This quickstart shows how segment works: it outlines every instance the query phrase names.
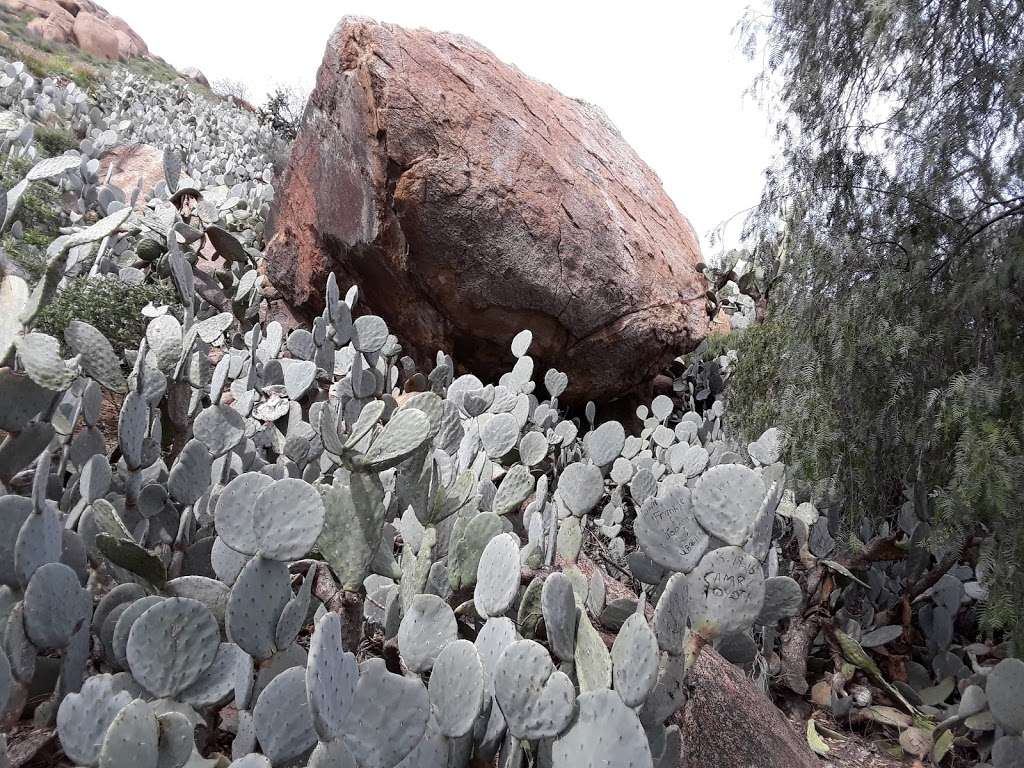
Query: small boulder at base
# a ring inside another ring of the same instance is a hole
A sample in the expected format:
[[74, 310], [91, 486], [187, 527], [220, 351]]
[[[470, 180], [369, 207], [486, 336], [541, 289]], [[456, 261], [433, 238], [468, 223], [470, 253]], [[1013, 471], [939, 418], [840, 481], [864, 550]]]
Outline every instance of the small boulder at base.
[[101, 58], [117, 61], [120, 57], [120, 45], [114, 29], [92, 13], [81, 11], [75, 18], [73, 30], [78, 46], [85, 52]]
[[805, 740], [761, 690], [755, 687], [742, 671], [728, 662], [709, 646], [702, 651], [686, 682], [688, 704], [675, 718], [682, 731], [686, 766], [704, 768], [813, 768], [822, 765], [808, 747]]
[[498, 59], [489, 50], [462, 36], [345, 18], [332, 35], [272, 213], [267, 275], [286, 300], [307, 317], [321, 309], [326, 275], [334, 270], [341, 285], [359, 284], [362, 310], [379, 313], [421, 366], [430, 365], [437, 350], [446, 350], [471, 371], [491, 378], [511, 365], [510, 340], [524, 327], [534, 331], [531, 353], [541, 371], [554, 367], [570, 376], [564, 401], [605, 400], [634, 392], [653, 378], [672, 357], [689, 350], [705, 337], [708, 327], [699, 243], [690, 224], [672, 203], [654, 172], [638, 157], [599, 108], [565, 96]]

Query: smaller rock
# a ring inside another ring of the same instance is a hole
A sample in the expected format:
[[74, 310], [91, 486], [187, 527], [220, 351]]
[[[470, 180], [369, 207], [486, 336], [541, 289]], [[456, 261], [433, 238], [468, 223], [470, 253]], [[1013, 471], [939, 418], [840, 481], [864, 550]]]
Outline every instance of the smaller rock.
[[123, 37], [127, 38], [127, 47], [130, 52], [130, 57], [146, 57], [149, 53], [148, 47], [144, 40], [121, 18], [117, 16], [109, 16], [104, 20], [108, 25], [118, 33], [119, 40]]
[[148, 198], [152, 196], [157, 184], [164, 179], [163, 152], [154, 146], [145, 144], [133, 144], [116, 147], [101, 158], [99, 177], [104, 179], [108, 169], [114, 167], [110, 183], [122, 190], [129, 198], [141, 179], [141, 190], [136, 206], [143, 206]]
[[47, 17], [56, 10], [62, 10], [60, 6], [55, 0], [0, 0], [0, 5], [15, 13], [30, 13], [40, 17]]
[[28, 33], [34, 37], [46, 42], [63, 44], [70, 42], [70, 35], [51, 16], [46, 18], [39, 18], [33, 19], [28, 23], [27, 28]]
[[181, 74], [187, 78], [206, 86], [209, 88], [210, 84], [206, 76], [198, 69], [194, 67], [188, 67], [181, 70]]
[[733, 328], [728, 314], [723, 309], [719, 309], [717, 313], [711, 322], [711, 327], [709, 332], [709, 336], [714, 335], [724, 336], [729, 334]]
[[82, 10], [75, 18], [73, 30], [78, 46], [84, 51], [98, 57], [117, 61], [120, 57], [120, 45], [115, 30], [99, 18], [91, 13]]

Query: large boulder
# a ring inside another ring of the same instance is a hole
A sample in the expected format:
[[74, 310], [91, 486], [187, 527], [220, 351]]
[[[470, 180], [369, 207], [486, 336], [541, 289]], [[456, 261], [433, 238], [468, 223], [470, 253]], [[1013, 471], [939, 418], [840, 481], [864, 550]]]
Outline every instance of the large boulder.
[[341, 284], [358, 283], [366, 309], [382, 314], [410, 354], [426, 365], [441, 348], [472, 371], [491, 377], [511, 364], [509, 341], [523, 327], [535, 332], [531, 353], [539, 363], [569, 373], [568, 402], [615, 398], [651, 378], [673, 356], [690, 349], [706, 335], [705, 280], [696, 268], [701, 252], [692, 228], [672, 203], [655, 176], [597, 107], [568, 97], [497, 59], [490, 51], [466, 37], [345, 18], [332, 35], [272, 213], [272, 238], [268, 246], [268, 275], [287, 301], [308, 316], [321, 308], [326, 275], [334, 270]]
[[116, 60], [121, 59], [120, 43], [114, 29], [94, 14], [86, 11], [80, 11], [75, 17], [73, 32], [78, 45], [85, 52], [101, 58]]

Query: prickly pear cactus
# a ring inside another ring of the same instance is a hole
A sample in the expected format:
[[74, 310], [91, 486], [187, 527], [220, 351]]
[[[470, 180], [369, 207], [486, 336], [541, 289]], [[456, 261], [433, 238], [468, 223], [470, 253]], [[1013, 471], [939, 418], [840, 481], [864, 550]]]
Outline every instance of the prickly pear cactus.
[[[36, 286], [10, 273], [0, 283], [0, 517], [0, 705], [16, 721], [32, 683], [39, 725], [54, 722], [66, 758], [81, 766], [176, 768], [205, 765], [381, 768], [480, 765], [675, 766], [682, 734], [668, 720], [685, 705], [686, 678], [700, 649], [712, 645], [754, 673], [776, 652], [783, 623], [808, 612], [809, 573], [841, 596], [837, 621], [868, 649], [900, 641], [903, 626], [891, 616], [866, 632], [874, 616], [853, 608], [875, 600], [880, 618], [898, 603], [893, 579], [915, 577], [925, 532], [909, 510], [897, 521], [914, 552], [887, 572], [853, 573], [840, 562], [838, 532], [791, 483], [778, 430], [742, 446], [729, 437], [721, 383], [733, 357], [690, 367], [674, 391], [637, 408], [636, 431], [603, 416], [595, 403], [573, 417], [558, 403], [569, 377], [531, 358], [532, 331], [510, 338], [511, 368], [494, 383], [463, 373], [444, 350], [422, 372], [353, 286], [343, 293], [334, 274], [325, 282], [323, 311], [304, 329], [267, 321], [261, 262], [278, 140], [250, 114], [198, 95], [181, 82], [158, 83], [119, 69], [90, 93], [54, 79], [38, 80], [15, 62], [2, 62], [0, 149], [28, 170], [7, 194], [2, 233], [18, 239], [23, 198], [45, 184], [67, 205]], [[135, 349], [116, 348], [96, 326], [75, 318], [56, 336], [35, 328], [40, 310], [77, 275], [165, 285], [176, 299], [142, 311], [145, 334]], [[963, 681], [971, 674], [954, 653], [954, 619], [961, 605], [984, 597], [980, 574], [954, 571], [918, 600], [925, 644], [941, 652], [935, 675], [908, 665], [908, 677]], [[1019, 662], [1009, 659], [972, 677], [971, 707], [957, 723], [997, 726], [1014, 739], [1021, 733]], [[99, 173], [99, 155], [128, 141], [164, 146], [164, 178], [149, 195], [118, 188]], [[60, 125], [81, 138], [78, 149], [46, 159], [34, 141], [34, 122]], [[103, 433], [103, 410], [118, 413], [116, 435]]]

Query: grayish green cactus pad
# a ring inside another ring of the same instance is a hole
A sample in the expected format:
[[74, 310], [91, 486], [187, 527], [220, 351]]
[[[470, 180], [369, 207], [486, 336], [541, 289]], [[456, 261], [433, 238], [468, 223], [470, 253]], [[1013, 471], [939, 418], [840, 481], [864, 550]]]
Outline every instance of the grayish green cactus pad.
[[795, 615], [800, 609], [803, 599], [803, 593], [798, 583], [789, 576], [775, 576], [765, 580], [765, 593], [762, 607], [754, 623], [761, 625], [772, 625], [781, 620]]
[[498, 515], [502, 515], [517, 510], [522, 503], [534, 491], [534, 480], [528, 468], [522, 464], [517, 464], [512, 466], [502, 479], [492, 503], [492, 512]]
[[134, 699], [120, 711], [111, 723], [105, 734], [99, 754], [99, 768], [157, 768], [159, 737], [158, 722], [149, 705], [143, 699]]
[[495, 699], [505, 718], [510, 733], [517, 738], [531, 740], [554, 737], [564, 730], [574, 714], [575, 691], [571, 680], [563, 672], [555, 670], [547, 650], [541, 645], [531, 640], [519, 640], [508, 646], [499, 658], [494, 677]]
[[693, 491], [693, 506], [697, 519], [705, 530], [730, 545], [742, 545], [750, 535], [766, 490], [761, 477], [751, 469], [737, 464], [719, 464], [709, 470], [700, 477]]
[[479, 615], [484, 618], [501, 615], [510, 609], [517, 593], [520, 579], [519, 544], [517, 537], [510, 533], [502, 533], [491, 539], [485, 547], [478, 564], [476, 585], [474, 593], [474, 604]]
[[347, 710], [342, 729], [343, 737], [352, 755], [362, 768], [393, 768], [415, 748], [424, 734], [430, 712], [430, 707], [427, 690], [418, 679], [407, 678], [388, 672], [382, 659], [371, 659], [360, 664], [360, 674], [351, 706]]
[[485, 702], [489, 701], [494, 693], [494, 683], [493, 676], [499, 659], [507, 646], [519, 639], [514, 623], [508, 617], [492, 617], [487, 620], [477, 635], [475, 644], [483, 666], [485, 686]]
[[259, 660], [269, 658], [275, 651], [276, 628], [282, 612], [292, 596], [286, 563], [258, 556], [251, 559], [243, 568], [231, 589], [225, 614], [225, 627], [228, 639]]
[[[338, 738], [328, 742], [322, 741], [316, 745], [309, 759], [308, 768], [360, 768], [352, 755], [343, 739]], [[234, 763], [228, 768], [234, 768]], [[251, 768], [261, 768], [255, 765]], [[269, 762], [266, 768], [270, 768]], [[250, 768], [249, 765], [243, 768]]]
[[187, 716], [173, 711], [159, 715], [157, 719], [159, 728], [157, 768], [182, 768], [192, 755], [195, 749], [194, 734], [194, 727]]
[[17, 577], [15, 566], [15, 544], [20, 530], [22, 526], [32, 512], [32, 501], [26, 497], [11, 495], [0, 496], [0, 584], [16, 588], [22, 586]]
[[652, 560], [666, 569], [687, 573], [697, 565], [707, 549], [710, 538], [697, 522], [693, 514], [690, 489], [683, 486], [671, 488], [656, 497], [647, 497], [637, 516], [634, 526], [635, 535], [645, 554]]
[[285, 763], [302, 755], [314, 747], [317, 741], [307, 696], [305, 670], [300, 667], [292, 667], [275, 676], [260, 694], [253, 712], [253, 719], [257, 738], [264, 754], [275, 764]]
[[760, 563], [738, 547], [723, 547], [707, 553], [698, 566], [689, 576], [690, 621], [692, 629], [708, 639], [746, 629], [754, 623], [762, 608], [765, 592], [765, 583]]
[[1008, 733], [1020, 736], [1024, 733], [1024, 661], [1014, 658], [1001, 660], [989, 674], [986, 687], [986, 692], [993, 717]]
[[612, 687], [612, 662], [610, 654], [599, 633], [593, 625], [585, 611], [581, 611], [577, 628], [574, 656], [577, 678], [581, 692], [592, 691]]
[[62, 700], [57, 713], [57, 731], [65, 754], [78, 765], [93, 766], [97, 764], [104, 735], [118, 713], [132, 701], [132, 694], [115, 686], [113, 675], [100, 674], [88, 678], [78, 693], [70, 693]]
[[400, 654], [407, 665], [413, 671], [422, 673], [430, 670], [438, 656], [446, 646], [457, 638], [457, 624], [454, 612], [442, 598], [429, 594], [419, 594], [414, 597], [401, 620], [397, 636]]
[[520, 427], [514, 415], [508, 413], [500, 413], [491, 417], [480, 431], [480, 440], [489, 459], [500, 459], [515, 447], [519, 438]]
[[686, 675], [683, 659], [679, 656], [666, 655], [661, 656], [657, 682], [649, 694], [639, 712], [640, 720], [647, 726], [660, 725], [684, 706], [686, 699], [685, 679]]
[[325, 509], [324, 525], [318, 542], [320, 550], [338, 577], [343, 588], [356, 591], [369, 573], [369, 567], [380, 546], [385, 513], [383, 500], [384, 492], [377, 476], [371, 473], [353, 472], [348, 485], [340, 484], [320, 487]]
[[163, 601], [163, 597], [159, 595], [151, 595], [139, 599], [129, 604], [117, 619], [111, 639], [111, 648], [114, 661], [118, 667], [123, 669], [128, 667], [127, 654], [127, 647], [128, 639], [132, 625], [146, 610]]
[[564, 468], [558, 479], [558, 493], [568, 509], [576, 516], [582, 516], [591, 511], [600, 499], [604, 491], [603, 479], [600, 470], [596, 465], [579, 462], [574, 462]]
[[199, 441], [206, 445], [208, 451], [215, 457], [224, 455], [240, 442], [246, 433], [246, 424], [239, 412], [228, 406], [215, 405], [202, 409], [193, 424], [193, 433]]
[[177, 699], [198, 708], [203, 708], [224, 702], [235, 695], [240, 685], [244, 686], [251, 680], [254, 666], [252, 658], [234, 643], [222, 642], [219, 646], [213, 662], [192, 684], [178, 693]]
[[504, 530], [504, 523], [500, 517], [490, 512], [485, 512], [476, 515], [463, 525], [457, 522], [453, 530], [449, 548], [448, 576], [450, 585], [454, 589], [466, 588], [476, 584], [480, 559], [487, 544]]
[[253, 521], [253, 512], [258, 495], [273, 483], [273, 479], [265, 474], [257, 472], [248, 472], [237, 476], [229, 482], [219, 496], [215, 511], [215, 523], [218, 534], [227, 546], [239, 552], [252, 556], [259, 548], [260, 540]]
[[318, 621], [310, 641], [308, 661], [306, 667], [306, 683], [313, 725], [321, 741], [328, 742], [339, 738], [345, 714], [353, 699], [359, 674], [359, 669], [354, 654], [344, 651], [342, 645], [341, 618], [338, 614], [327, 612]]
[[471, 641], [458, 639], [445, 646], [434, 663], [429, 684], [429, 699], [435, 713], [441, 733], [452, 740], [468, 734], [483, 705], [484, 685], [484, 671], [477, 649]]
[[578, 712], [575, 720], [566, 731], [555, 739], [552, 745], [552, 768], [652, 768], [653, 764], [646, 735], [638, 717], [613, 691], [593, 691], [583, 693], [577, 698]]
[[685, 574], [677, 573], [671, 576], [662, 592], [654, 612], [654, 630], [660, 649], [674, 655], [682, 655], [684, 648], [684, 638], [690, 613], [689, 582]]
[[598, 466], [607, 466], [620, 456], [625, 442], [625, 429], [619, 421], [610, 421], [603, 424], [589, 434], [586, 443], [587, 450], [592, 462]]
[[211, 478], [212, 457], [204, 444], [197, 439], [191, 439], [183, 448], [169, 474], [167, 488], [173, 498], [181, 504], [192, 505], [209, 489]]
[[657, 679], [659, 660], [659, 650], [658, 641], [643, 615], [634, 612], [623, 624], [613, 644], [611, 652], [613, 668], [613, 687], [627, 706], [636, 707], [643, 703]]
[[266, 557], [276, 560], [285, 561], [300, 559], [314, 546], [324, 525], [324, 504], [316, 488], [299, 478], [285, 478], [262, 490], [257, 497], [253, 511], [253, 523], [259, 546], [258, 550]]
[[47, 501], [42, 510], [29, 515], [21, 526], [15, 543], [14, 554], [15, 575], [20, 586], [26, 586], [37, 569], [45, 564], [59, 561], [62, 547], [62, 524], [55, 504]]
[[174, 696], [197, 680], [213, 662], [219, 647], [220, 633], [216, 620], [208, 608], [198, 601], [185, 598], [170, 598], [148, 609], [133, 624], [128, 638], [127, 659], [133, 676], [146, 690], [159, 697]]
[[288, 647], [296, 638], [306, 620], [311, 600], [311, 592], [316, 576], [317, 565], [313, 564], [308, 570], [296, 595], [290, 599], [283, 609], [275, 630], [275, 644], [277, 648], [282, 649]]
[[571, 660], [574, 654], [577, 618], [576, 602], [571, 581], [563, 572], [553, 572], [546, 578], [542, 589], [541, 604], [548, 641], [553, 653], [563, 661]]

